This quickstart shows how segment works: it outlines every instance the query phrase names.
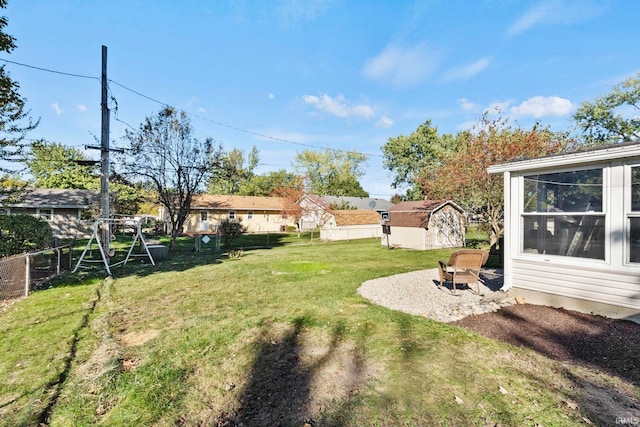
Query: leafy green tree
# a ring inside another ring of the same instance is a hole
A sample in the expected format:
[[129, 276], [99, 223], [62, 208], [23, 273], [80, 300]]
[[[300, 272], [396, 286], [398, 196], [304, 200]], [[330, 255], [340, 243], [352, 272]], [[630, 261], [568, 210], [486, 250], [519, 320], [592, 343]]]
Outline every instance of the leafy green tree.
[[43, 249], [51, 245], [52, 237], [51, 227], [46, 220], [30, 215], [2, 215], [0, 218], [0, 257], [4, 257], [35, 250]]
[[390, 202], [394, 204], [397, 204], [403, 201], [404, 200], [402, 196], [402, 195], [395, 193], [397, 194], [392, 195]]
[[[33, 178], [32, 185], [37, 188], [51, 188], [100, 190], [100, 178], [98, 168], [91, 159], [75, 148], [58, 143], [41, 140], [33, 143], [31, 149], [31, 156], [25, 161], [28, 171]], [[142, 200], [141, 190], [121, 175], [112, 172], [109, 181], [109, 189], [111, 194], [116, 195], [113, 199], [114, 213], [129, 215], [137, 213], [138, 207]]]
[[[109, 181], [109, 192], [115, 196], [111, 202], [115, 212], [121, 215], [133, 215], [139, 213], [140, 207], [145, 201], [145, 191], [141, 184], [135, 184], [122, 175], [112, 171]], [[98, 187], [99, 189], [99, 180], [97, 182]]]
[[606, 95], [597, 98], [592, 102], [583, 102], [581, 106], [576, 112], [573, 117], [578, 127], [582, 129], [586, 142], [590, 145], [599, 145], [609, 143], [636, 141], [640, 139], [640, 116], [638, 112], [640, 108], [640, 72], [634, 77], [630, 78], [615, 86], [611, 92]]
[[440, 136], [436, 127], [432, 125], [431, 120], [427, 120], [408, 136], [403, 135], [389, 138], [387, 142], [382, 148], [384, 159], [383, 166], [394, 174], [394, 179], [392, 183], [392, 188], [407, 188], [406, 200], [420, 200], [424, 198], [423, 188], [420, 182], [420, 177], [424, 175], [425, 171], [436, 168], [448, 153], [455, 150], [457, 139], [449, 135]]
[[[38, 125], [38, 119], [34, 122], [29, 116], [29, 112], [25, 110], [26, 99], [22, 98], [19, 93], [19, 84], [11, 79], [3, 64], [0, 68], [0, 159], [7, 161], [20, 161], [22, 153], [22, 142], [27, 132], [32, 130]], [[7, 34], [5, 30], [9, 20], [3, 15], [0, 19], [0, 51], [9, 54], [16, 48], [15, 38]], [[6, 8], [7, 0], [0, 0], [0, 8]], [[0, 172], [7, 172], [6, 168], [0, 166]]]
[[27, 190], [29, 183], [21, 179], [19, 175], [15, 173], [9, 173], [1, 176], [0, 179], [0, 192], [3, 196], [2, 203], [18, 203]]
[[566, 133], [556, 133], [536, 125], [528, 130], [511, 126], [505, 118], [490, 119], [484, 115], [475, 131], [462, 133], [458, 141], [462, 143], [455, 152], [450, 153], [436, 169], [426, 170], [422, 178], [425, 193], [428, 197], [436, 199], [450, 199], [462, 206], [469, 213], [474, 213], [479, 215], [492, 245], [496, 242], [503, 230], [504, 205], [503, 198], [503, 176], [488, 175], [487, 168], [492, 165], [524, 158], [532, 158], [562, 152], [573, 143]]
[[259, 154], [255, 145], [246, 160], [243, 151], [235, 148], [228, 152], [223, 154], [220, 160], [220, 167], [217, 167], [212, 170], [208, 185], [208, 190], [209, 194], [237, 195], [241, 193], [241, 188], [247, 186], [254, 176], [254, 171], [259, 162]]
[[178, 112], [175, 108], [167, 106], [156, 114], [146, 118], [137, 131], [127, 130], [125, 138], [129, 143], [129, 148], [120, 160], [124, 176], [130, 179], [149, 184], [150, 189], [157, 197], [170, 223], [170, 250], [174, 247], [176, 238], [181, 232], [190, 213], [193, 196], [202, 190], [210, 174], [219, 166], [222, 154], [221, 149], [216, 149], [211, 138], [201, 139], [195, 138], [188, 116], [183, 112]]
[[368, 197], [368, 193], [362, 188], [358, 180], [365, 174], [361, 166], [366, 160], [366, 155], [353, 151], [344, 151], [332, 150], [327, 148], [324, 152], [307, 150], [297, 153], [294, 163], [295, 171], [304, 177], [304, 183], [307, 191], [319, 195], [347, 196], [360, 197]]
[[90, 164], [91, 159], [83, 154], [80, 150], [59, 143], [40, 140], [33, 143], [31, 147], [31, 156], [25, 161], [28, 171], [33, 178], [32, 184], [38, 188], [92, 189], [99, 189], [99, 177], [97, 166]]
[[250, 181], [243, 183], [239, 186], [239, 195], [248, 196], [274, 196], [280, 188], [297, 188], [300, 184], [300, 177], [292, 173], [288, 172], [284, 169], [281, 169], [277, 171], [272, 171], [262, 175], [255, 175]]

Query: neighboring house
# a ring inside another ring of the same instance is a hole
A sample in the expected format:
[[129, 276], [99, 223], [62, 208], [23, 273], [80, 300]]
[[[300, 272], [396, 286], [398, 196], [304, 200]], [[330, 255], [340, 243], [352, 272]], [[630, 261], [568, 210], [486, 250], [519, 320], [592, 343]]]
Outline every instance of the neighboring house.
[[503, 173], [505, 187], [504, 290], [512, 288], [515, 294], [524, 297], [526, 301], [620, 318], [638, 316], [640, 312], [640, 144], [621, 144], [582, 152], [514, 162], [488, 167], [489, 174]]
[[328, 210], [323, 213], [320, 223], [320, 239], [329, 241], [358, 239], [367, 238], [379, 238], [382, 234], [380, 215], [376, 212], [372, 210]]
[[206, 232], [215, 232], [218, 224], [224, 219], [240, 220], [242, 225], [251, 233], [284, 231], [288, 225], [296, 225], [283, 212], [283, 199], [278, 197], [237, 196], [233, 195], [197, 195], [192, 199], [190, 215], [182, 230], [187, 233]]
[[87, 238], [91, 235], [93, 221], [86, 221], [91, 219], [95, 210], [99, 209], [100, 192], [91, 190], [65, 189], [37, 189], [29, 189], [20, 202], [7, 204], [3, 204], [1, 208], [4, 214], [28, 214], [43, 218], [50, 224], [54, 238], [64, 239]]
[[331, 208], [339, 210], [354, 209], [375, 211], [379, 214], [386, 211], [393, 206], [393, 203], [383, 199], [375, 198], [352, 197], [342, 196], [327, 196], [305, 195], [299, 203], [302, 209], [302, 216], [300, 220], [300, 230], [311, 230], [320, 226], [322, 214], [327, 210]]
[[389, 209], [389, 219], [386, 223], [389, 227], [389, 234], [382, 235], [381, 244], [396, 247], [421, 250], [426, 250], [444, 248], [463, 247], [465, 243], [466, 220], [464, 210], [453, 202], [444, 200], [426, 200], [422, 201], [404, 201], [394, 206]]

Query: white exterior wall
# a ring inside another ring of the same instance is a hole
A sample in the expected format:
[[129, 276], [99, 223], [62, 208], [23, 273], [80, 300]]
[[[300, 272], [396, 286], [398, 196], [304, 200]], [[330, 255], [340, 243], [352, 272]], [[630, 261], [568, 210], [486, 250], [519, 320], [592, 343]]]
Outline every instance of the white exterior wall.
[[546, 263], [533, 260], [521, 259], [513, 259], [513, 268], [512, 281], [514, 287], [528, 290], [629, 308], [640, 309], [640, 273], [632, 271], [613, 271], [602, 266], [570, 266], [559, 262], [553, 263]]
[[[391, 235], [388, 235], [389, 239], [388, 243], [390, 246], [411, 249], [421, 250], [432, 249], [427, 245], [431, 244], [433, 239], [428, 237], [427, 229], [413, 227], [407, 227], [391, 226]], [[387, 235], [382, 235], [381, 241], [381, 245], [387, 246]]]
[[[532, 161], [531, 167], [504, 165], [495, 167], [495, 171], [504, 173], [505, 193], [505, 283], [504, 290], [512, 287], [546, 294], [640, 310], [640, 264], [626, 262], [628, 225], [625, 217], [630, 205], [629, 166], [640, 164], [640, 157], [626, 159], [606, 158], [604, 154], [597, 152], [593, 161], [579, 162], [580, 156], [567, 156], [568, 161], [544, 159], [539, 163], [542, 167], [536, 167], [536, 161]], [[603, 211], [606, 215], [605, 232], [605, 251], [604, 260], [541, 254], [523, 253], [522, 246], [521, 216], [523, 195], [522, 177], [536, 172], [552, 172], [566, 168], [581, 168], [603, 167]], [[583, 154], [587, 159], [590, 154]]]
[[382, 229], [380, 225], [376, 224], [367, 224], [363, 225], [356, 225], [332, 227], [322, 227], [320, 230], [320, 239], [330, 241], [359, 239], [370, 238], [379, 238], [382, 234]]

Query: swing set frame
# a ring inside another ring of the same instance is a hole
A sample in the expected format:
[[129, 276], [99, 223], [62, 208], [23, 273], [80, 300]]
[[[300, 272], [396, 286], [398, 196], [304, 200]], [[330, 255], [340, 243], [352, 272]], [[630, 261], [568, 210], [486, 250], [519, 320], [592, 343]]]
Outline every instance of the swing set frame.
[[[121, 218], [99, 218], [94, 222], [92, 234], [73, 271], [74, 274], [80, 268], [92, 268], [86, 264], [103, 263], [108, 275], [111, 275], [111, 268], [126, 265], [130, 258], [137, 255], [131, 255], [136, 244], [139, 241], [144, 251], [143, 255], [148, 257], [152, 265], [156, 266], [154, 260], [142, 234], [140, 221], [133, 219], [127, 219], [127, 222], [132, 221], [135, 223], [135, 234], [126, 256], [123, 260], [113, 264], [109, 262], [111, 257], [115, 254], [115, 250], [106, 250], [107, 245], [104, 238], [100, 234], [106, 234], [109, 238], [113, 238], [113, 233], [111, 235], [112, 225], [123, 225], [125, 219]], [[101, 258], [99, 259], [93, 259], [87, 258], [94, 240], [98, 246]]]

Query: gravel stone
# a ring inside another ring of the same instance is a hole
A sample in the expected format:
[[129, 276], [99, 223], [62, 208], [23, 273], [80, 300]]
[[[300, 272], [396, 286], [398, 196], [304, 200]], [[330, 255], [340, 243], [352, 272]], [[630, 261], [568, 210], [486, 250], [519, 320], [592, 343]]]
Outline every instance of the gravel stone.
[[476, 293], [476, 287], [475, 283], [470, 286], [458, 285], [455, 295], [451, 282], [445, 282], [440, 288], [438, 269], [432, 269], [415, 271], [366, 281], [357, 289], [360, 295], [374, 303], [391, 309], [415, 315], [427, 317], [445, 323], [450, 323], [471, 315], [494, 312], [505, 306], [515, 304], [512, 296], [507, 292], [500, 291], [503, 280], [502, 271], [497, 269], [485, 270], [481, 273], [480, 294]]

